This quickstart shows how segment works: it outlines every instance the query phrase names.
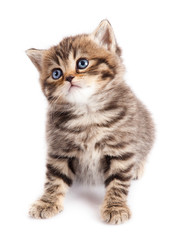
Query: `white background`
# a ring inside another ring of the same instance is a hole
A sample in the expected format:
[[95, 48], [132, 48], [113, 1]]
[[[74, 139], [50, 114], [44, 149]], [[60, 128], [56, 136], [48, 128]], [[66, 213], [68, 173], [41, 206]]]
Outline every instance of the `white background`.
[[[178, 239], [177, 219], [178, 211], [178, 125], [178, 10], [177, 1], [142, 0], [94, 1], [81, 1], [77, 0], [71, 1], [20, 0], [12, 1], [5, 0], [0, 3], [0, 116], [0, 214], [0, 239], [36, 240], [41, 239], [130, 239], [144, 240], [151, 239]], [[102, 202], [104, 191], [104, 187], [82, 188], [74, 186], [67, 196], [65, 203], [65, 211], [49, 220], [36, 220], [28, 218], [28, 209], [31, 203], [39, 197], [42, 192], [45, 175], [45, 133], [46, 101], [40, 90], [37, 71], [25, 54], [25, 50], [32, 47], [39, 48], [47, 48], [57, 43], [65, 36], [92, 32], [103, 18], [109, 19], [115, 31], [116, 38], [123, 51], [123, 57], [127, 72], [125, 78], [136, 94], [147, 106], [152, 112], [157, 127], [157, 136], [155, 144], [149, 158], [144, 177], [140, 181], [134, 182], [130, 190], [129, 205], [132, 211], [132, 219], [123, 225], [113, 226], [105, 224], [100, 220], [99, 211], [99, 206]]]

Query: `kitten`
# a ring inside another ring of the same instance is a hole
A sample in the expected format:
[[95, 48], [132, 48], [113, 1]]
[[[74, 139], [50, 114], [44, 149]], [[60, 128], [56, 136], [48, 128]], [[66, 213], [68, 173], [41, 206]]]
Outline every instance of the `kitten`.
[[123, 78], [125, 69], [121, 57], [121, 50], [117, 44], [112, 27], [107, 20], [103, 20], [95, 31], [90, 34], [84, 34], [66, 38], [61, 41], [58, 45], [46, 50], [28, 49], [26, 53], [39, 71], [42, 90], [48, 101], [48, 110], [46, 131], [48, 148], [47, 155], [47, 167], [45, 188], [42, 197], [33, 204], [29, 212], [30, 216], [37, 218], [48, 218], [63, 210], [63, 200], [67, 191], [75, 179], [88, 184], [104, 183], [106, 188], [106, 193], [103, 204], [101, 208], [101, 216], [104, 221], [109, 223], [116, 224], [122, 223], [130, 218], [131, 214], [127, 204], [127, 196], [132, 179], [138, 179], [142, 174], [147, 155], [152, 146], [154, 138], [154, 126], [149, 113], [126, 84]]

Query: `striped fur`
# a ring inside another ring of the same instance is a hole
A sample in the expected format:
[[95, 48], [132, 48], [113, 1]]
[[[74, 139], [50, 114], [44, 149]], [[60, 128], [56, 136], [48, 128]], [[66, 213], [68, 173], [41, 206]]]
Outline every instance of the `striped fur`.
[[[48, 108], [46, 132], [48, 147], [46, 180], [44, 194], [37, 202], [33, 204], [30, 210], [30, 216], [37, 218], [48, 218], [63, 210], [63, 201], [65, 194], [74, 181], [78, 181], [88, 184], [94, 184], [101, 183], [105, 184], [106, 190], [106, 195], [101, 210], [102, 219], [107, 222], [116, 224], [121, 223], [129, 219], [131, 215], [129, 208], [127, 206], [127, 197], [132, 179], [136, 179], [140, 177], [143, 171], [146, 158], [152, 146], [154, 137], [154, 126], [149, 113], [143, 104], [139, 101], [123, 79], [124, 67], [121, 57], [121, 51], [116, 42], [112, 28], [108, 21], [104, 20], [92, 34], [85, 34], [63, 39], [58, 45], [46, 50], [39, 50], [31, 49], [26, 52], [37, 68], [40, 74], [40, 81], [42, 89], [49, 102]], [[85, 69], [77, 69], [77, 60], [83, 58], [87, 59], [89, 63]], [[62, 70], [63, 74], [60, 79], [56, 80], [52, 79], [52, 71], [59, 68]], [[72, 83], [67, 80], [67, 76], [73, 76]]]

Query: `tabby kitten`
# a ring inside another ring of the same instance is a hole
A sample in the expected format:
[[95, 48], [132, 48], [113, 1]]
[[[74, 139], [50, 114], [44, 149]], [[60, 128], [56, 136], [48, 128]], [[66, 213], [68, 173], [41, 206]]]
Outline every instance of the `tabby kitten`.
[[132, 179], [138, 179], [142, 174], [147, 155], [152, 146], [154, 137], [154, 126], [149, 113], [126, 84], [123, 78], [125, 69], [121, 57], [121, 51], [116, 42], [112, 27], [107, 20], [103, 20], [95, 31], [90, 34], [84, 34], [66, 38], [61, 41], [58, 45], [46, 50], [28, 49], [26, 53], [39, 71], [42, 90], [48, 101], [48, 108], [46, 132], [48, 148], [47, 155], [47, 165], [46, 180], [44, 192], [40, 199], [35, 202], [30, 209], [29, 213], [31, 217], [38, 218], [48, 218], [63, 210], [63, 200], [67, 191], [75, 179], [88, 184], [104, 183], [106, 188], [106, 193], [103, 204], [101, 208], [101, 216], [104, 221], [109, 223], [116, 224], [122, 223], [130, 218], [131, 214], [127, 204], [127, 196]]

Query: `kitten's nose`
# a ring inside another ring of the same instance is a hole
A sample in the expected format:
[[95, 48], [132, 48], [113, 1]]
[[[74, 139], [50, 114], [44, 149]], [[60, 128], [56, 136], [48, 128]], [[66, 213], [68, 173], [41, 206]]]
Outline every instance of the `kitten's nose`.
[[66, 77], [66, 81], [71, 82], [74, 77], [73, 75], [70, 75]]

